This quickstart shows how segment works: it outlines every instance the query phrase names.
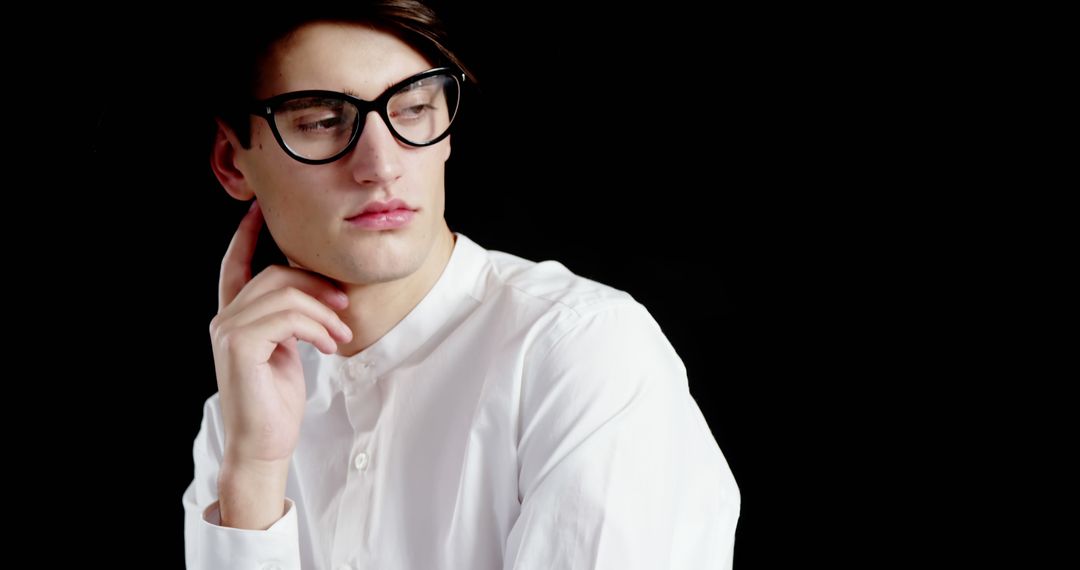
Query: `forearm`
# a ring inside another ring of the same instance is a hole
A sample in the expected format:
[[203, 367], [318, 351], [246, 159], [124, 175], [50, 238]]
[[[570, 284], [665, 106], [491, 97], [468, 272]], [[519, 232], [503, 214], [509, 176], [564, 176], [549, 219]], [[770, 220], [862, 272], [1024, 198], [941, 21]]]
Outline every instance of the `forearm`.
[[244, 529], [265, 530], [282, 517], [285, 506], [285, 491], [288, 473], [288, 461], [257, 463], [230, 464], [227, 460], [222, 466], [218, 482], [219, 506], [222, 526]]

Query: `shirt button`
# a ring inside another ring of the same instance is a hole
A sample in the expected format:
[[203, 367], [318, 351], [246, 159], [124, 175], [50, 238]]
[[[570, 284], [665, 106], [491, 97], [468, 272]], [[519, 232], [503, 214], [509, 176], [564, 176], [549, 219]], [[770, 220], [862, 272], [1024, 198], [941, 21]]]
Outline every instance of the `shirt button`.
[[355, 457], [354, 464], [355, 468], [361, 471], [365, 470], [368, 464], [368, 456], [366, 452], [361, 452]]
[[348, 367], [350, 375], [353, 379], [361, 379], [367, 377], [373, 369], [373, 363], [365, 360], [353, 360], [348, 362]]

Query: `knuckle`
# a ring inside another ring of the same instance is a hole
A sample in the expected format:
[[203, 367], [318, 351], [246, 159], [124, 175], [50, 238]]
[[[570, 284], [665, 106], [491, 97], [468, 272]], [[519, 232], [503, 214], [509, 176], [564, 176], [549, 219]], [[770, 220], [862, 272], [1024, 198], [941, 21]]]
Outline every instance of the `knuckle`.
[[252, 275], [252, 270], [249, 266], [246, 269], [249, 278], [247, 286], [251, 286], [254, 282], [260, 284], [268, 278], [268, 275], [271, 275], [269, 267], [260, 271], [256, 274]]
[[216, 336], [216, 332], [220, 325], [221, 317], [220, 313], [212, 318], [209, 323], [209, 332], [211, 336]]
[[270, 264], [261, 270], [258, 275], [263, 277], [263, 279], [276, 279], [284, 275], [286, 271], [284, 267], [278, 264]]
[[287, 300], [293, 303], [299, 302], [304, 294], [297, 287], [290, 285], [282, 288], [281, 293]]
[[238, 342], [236, 331], [232, 330], [219, 330], [216, 340], [219, 347], [224, 350], [228, 351], [234, 348]]
[[218, 313], [211, 321], [209, 329], [211, 338], [219, 342], [221, 341], [223, 337], [228, 336], [228, 324], [227, 320]]
[[285, 315], [286, 322], [294, 329], [297, 329], [301, 327], [305, 321], [305, 319], [303, 315], [297, 311], [293, 310], [289, 310]]

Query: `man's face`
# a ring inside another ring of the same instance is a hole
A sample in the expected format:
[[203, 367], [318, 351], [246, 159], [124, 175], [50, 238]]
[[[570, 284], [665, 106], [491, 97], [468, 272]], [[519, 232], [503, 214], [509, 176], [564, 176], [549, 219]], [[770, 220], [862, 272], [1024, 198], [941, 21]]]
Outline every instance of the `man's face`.
[[[420, 268], [431, 253], [439, 232], [447, 232], [444, 217], [444, 167], [450, 153], [450, 138], [428, 147], [410, 147], [396, 140], [376, 112], [360, 118], [363, 131], [354, 149], [334, 163], [310, 165], [291, 159], [277, 143], [266, 121], [253, 117], [251, 150], [237, 148], [236, 165], [260, 203], [269, 230], [290, 264], [315, 271], [338, 281], [357, 284], [383, 282], [408, 276]], [[433, 67], [423, 56], [394, 36], [362, 25], [322, 22], [305, 25], [285, 42], [279, 44], [264, 65], [255, 95], [258, 100], [286, 92], [313, 89], [352, 92], [364, 100], [373, 100], [392, 84]], [[373, 201], [387, 202], [399, 198], [416, 212], [406, 226], [387, 230], [364, 229], [346, 219]]]

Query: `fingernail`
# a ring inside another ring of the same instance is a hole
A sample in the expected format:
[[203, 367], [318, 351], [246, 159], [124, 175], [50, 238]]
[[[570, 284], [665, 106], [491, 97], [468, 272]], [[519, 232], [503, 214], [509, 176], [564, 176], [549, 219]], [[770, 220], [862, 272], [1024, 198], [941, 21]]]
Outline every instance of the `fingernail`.
[[257, 208], [258, 204], [257, 200], [253, 200], [251, 205], [249, 208], [248, 213], [252, 212]]
[[349, 300], [348, 296], [343, 292], [335, 292], [335, 297], [337, 301], [343, 305], [347, 305]]

